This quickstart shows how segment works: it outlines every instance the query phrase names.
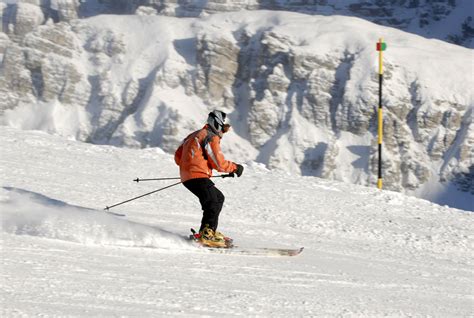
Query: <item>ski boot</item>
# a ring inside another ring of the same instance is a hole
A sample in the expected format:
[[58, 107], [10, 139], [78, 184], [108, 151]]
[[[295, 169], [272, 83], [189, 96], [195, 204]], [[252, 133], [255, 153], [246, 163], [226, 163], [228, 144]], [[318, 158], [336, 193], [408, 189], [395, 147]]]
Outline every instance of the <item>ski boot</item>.
[[231, 247], [233, 242], [233, 238], [232, 240], [231, 238], [226, 236], [222, 233], [216, 230], [215, 232], [214, 230], [214, 236], [217, 238], [226, 242], [226, 246], [229, 247]]
[[223, 248], [227, 248], [232, 247], [232, 239], [225, 237], [222, 233], [215, 231], [206, 225], [198, 234], [194, 229], [191, 229], [192, 234], [190, 238], [197, 242], [198, 242], [204, 246], [208, 247]]

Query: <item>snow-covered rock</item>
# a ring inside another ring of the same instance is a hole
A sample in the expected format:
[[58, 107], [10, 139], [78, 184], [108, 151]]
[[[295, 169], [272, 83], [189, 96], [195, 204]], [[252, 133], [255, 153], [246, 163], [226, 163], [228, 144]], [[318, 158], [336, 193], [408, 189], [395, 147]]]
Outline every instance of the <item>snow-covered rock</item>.
[[[55, 22], [64, 21], [69, 21], [78, 17], [88, 17], [103, 14], [116, 14], [161, 15], [181, 17], [197, 17], [220, 12], [226, 12], [246, 10], [277, 10], [302, 12], [310, 14], [356, 16], [381, 25], [389, 26], [430, 38], [435, 38], [472, 48], [474, 47], [474, 22], [473, 18], [474, 4], [471, 0], [403, 0], [398, 1], [356, 0], [343, 1], [337, 0], [228, 0], [185, 1], [167, 0], [19, 0], [3, 0], [7, 3], [22, 6], [21, 12], [12, 6], [5, 10], [6, 4], [0, 3], [0, 12], [3, 18], [2, 28], [4, 32], [14, 33], [17, 24], [18, 33], [22, 34], [27, 29], [49, 19]], [[25, 10], [25, 6], [33, 5], [39, 8]], [[18, 11], [18, 19], [15, 19]]]
[[24, 36], [35, 29], [39, 26], [46, 23], [50, 23], [50, 21], [58, 22], [63, 21], [67, 22], [78, 18], [79, 0], [7, 0], [0, 4], [0, 14], [2, 22], [0, 27], [0, 31], [8, 34], [14, 41], [21, 42]]
[[[438, 0], [434, 1], [426, 0], [381, 1], [377, 0], [350, 0], [346, 1], [334, 0], [220, 0], [194, 1], [158, 0], [133, 1], [124, 0], [103, 0], [103, 12], [111, 11], [115, 13], [129, 14], [134, 12], [141, 5], [141, 12], [146, 5], [162, 15], [185, 17], [195, 17], [218, 12], [224, 12], [246, 10], [278, 10], [304, 12], [314, 14], [356, 16], [383, 25], [397, 28], [427, 37], [440, 39], [468, 47], [474, 47], [474, 23], [473, 19], [474, 3], [469, 0]], [[85, 3], [84, 6], [97, 7], [93, 0], [90, 4]]]

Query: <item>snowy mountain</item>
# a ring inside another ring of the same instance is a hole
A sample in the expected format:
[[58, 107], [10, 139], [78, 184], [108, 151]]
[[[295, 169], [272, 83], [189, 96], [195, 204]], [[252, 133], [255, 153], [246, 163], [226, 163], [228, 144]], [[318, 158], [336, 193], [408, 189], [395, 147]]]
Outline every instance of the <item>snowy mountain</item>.
[[[150, 10], [143, 10], [144, 6], [153, 8], [159, 14], [175, 16], [197, 16], [207, 13], [212, 14], [216, 12], [246, 10], [260, 10], [258, 9], [293, 11], [322, 15], [341, 15], [358, 17], [382, 25], [389, 26], [430, 38], [435, 38], [472, 48], [474, 47], [474, 23], [473, 19], [474, 3], [469, 0], [409, 0], [382, 1], [378, 0], [288, 0], [237, 0], [183, 1], [166, 0], [124, 1], [103, 1], [109, 5], [113, 5], [116, 11], [132, 13], [141, 10], [150, 15]], [[105, 6], [106, 11], [111, 7]], [[83, 8], [87, 10], [87, 5]]]
[[2, 317], [31, 316], [143, 317], [170, 316], [242, 316], [287, 317], [303, 316], [410, 317], [466, 317], [472, 314], [472, 214], [397, 193], [311, 177], [296, 176], [267, 170], [263, 165], [249, 162], [241, 178], [215, 180], [227, 198], [221, 217], [220, 230], [229, 235], [241, 246], [306, 247], [302, 254], [294, 258], [258, 257], [214, 254], [193, 246], [183, 239], [190, 227], [199, 224], [201, 214], [197, 200], [181, 185], [128, 203], [111, 210], [127, 216], [121, 217], [103, 212], [104, 207], [170, 184], [166, 182], [134, 183], [136, 177], [174, 177], [179, 173], [172, 156], [157, 148], [135, 149], [87, 144], [43, 133], [0, 126], [1, 167], [0, 172], [0, 232], [2, 287], [0, 293]]
[[[472, 48], [474, 47], [474, 23], [473, 19], [474, 3], [470, 0], [393, 0], [389, 1], [371, 0], [223, 0], [179, 0], [31, 0], [3, 0], [4, 5], [0, 4], [0, 11], [3, 19], [2, 28], [3, 32], [10, 31], [16, 37], [49, 19], [56, 21], [69, 21], [77, 17], [88, 17], [100, 14], [130, 14], [163, 15], [183, 17], [195, 17], [218, 12], [224, 12], [244, 10], [275, 10], [294, 11], [320, 15], [334, 15], [355, 16], [382, 25], [389, 26], [430, 38], [435, 38]], [[7, 3], [18, 4], [18, 8], [6, 8]]]
[[[472, 73], [459, 71], [472, 64], [472, 50], [435, 40], [430, 40], [355, 18], [335, 16], [325, 17], [285, 12], [257, 11], [253, 12], [221, 13], [202, 18], [181, 18], [158, 16], [101, 16], [41, 26], [25, 35], [21, 43], [4, 39], [5, 53], [0, 75], [1, 119], [4, 125], [26, 129], [38, 129], [89, 142], [138, 148], [159, 147], [171, 154], [188, 132], [201, 127], [209, 110], [217, 108], [228, 112], [234, 129], [227, 137], [224, 150], [239, 161], [255, 160], [272, 169], [366, 185], [374, 184], [377, 166], [376, 147], [376, 110], [378, 97], [375, 42], [383, 35], [389, 47], [385, 55], [384, 105], [385, 109], [384, 184], [387, 189], [408, 192], [443, 204], [472, 209], [474, 151]], [[455, 191], [464, 191], [460, 200]]]

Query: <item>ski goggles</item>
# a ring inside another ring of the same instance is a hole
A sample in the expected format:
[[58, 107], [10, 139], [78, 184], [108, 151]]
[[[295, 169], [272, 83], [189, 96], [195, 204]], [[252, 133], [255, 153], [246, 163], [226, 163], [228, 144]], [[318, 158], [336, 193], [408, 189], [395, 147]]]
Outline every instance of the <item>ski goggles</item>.
[[230, 124], [224, 124], [222, 130], [223, 133], [226, 133], [230, 130], [231, 126]]

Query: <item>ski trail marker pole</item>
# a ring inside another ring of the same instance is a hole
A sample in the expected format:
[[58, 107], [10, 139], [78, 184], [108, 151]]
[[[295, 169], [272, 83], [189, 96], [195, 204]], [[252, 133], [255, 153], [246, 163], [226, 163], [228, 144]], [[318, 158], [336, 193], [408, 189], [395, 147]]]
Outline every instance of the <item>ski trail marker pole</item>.
[[383, 42], [383, 38], [380, 38], [378, 43], [376, 47], [379, 52], [379, 94], [378, 117], [378, 178], [377, 185], [378, 189], [382, 189], [382, 153], [383, 131], [383, 124], [382, 101], [382, 95], [383, 73], [383, 51], [386, 50], [387, 46], [385, 42]]

